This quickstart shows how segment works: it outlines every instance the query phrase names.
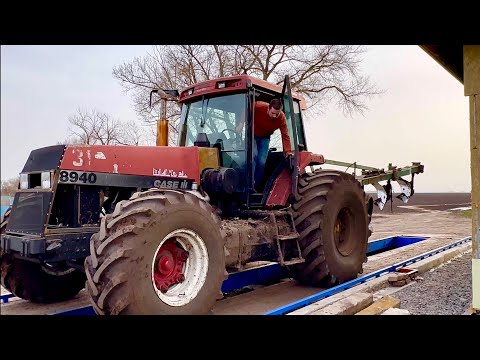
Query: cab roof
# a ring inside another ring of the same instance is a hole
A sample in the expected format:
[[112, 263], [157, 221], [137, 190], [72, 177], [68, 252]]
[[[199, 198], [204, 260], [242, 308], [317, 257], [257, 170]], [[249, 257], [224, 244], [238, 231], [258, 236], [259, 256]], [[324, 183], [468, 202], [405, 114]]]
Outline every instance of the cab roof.
[[[180, 92], [179, 101], [182, 102], [193, 100], [206, 94], [216, 94], [232, 92], [238, 92], [252, 86], [270, 91], [275, 93], [281, 95], [283, 89], [281, 86], [273, 84], [255, 77], [247, 75], [237, 75], [234, 76], [218, 78], [197, 83], [185, 88]], [[300, 95], [292, 91], [293, 98], [299, 101], [301, 106], [302, 110], [306, 110], [306, 103], [304, 98]]]

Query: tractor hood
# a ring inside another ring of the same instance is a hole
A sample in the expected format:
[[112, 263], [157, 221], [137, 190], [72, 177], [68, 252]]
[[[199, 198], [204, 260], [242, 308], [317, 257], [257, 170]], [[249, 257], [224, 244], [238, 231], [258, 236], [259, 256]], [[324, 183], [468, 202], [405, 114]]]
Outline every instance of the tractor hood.
[[178, 180], [187, 179], [200, 183], [200, 165], [202, 149], [195, 147], [142, 146], [131, 146], [81, 145], [79, 146], [67, 146], [59, 169], [97, 173], [103, 173], [157, 177], [163, 179], [174, 179]]
[[65, 150], [66, 145], [55, 145], [51, 146], [32, 150], [21, 172], [24, 173], [28, 173], [55, 170], [58, 168]]

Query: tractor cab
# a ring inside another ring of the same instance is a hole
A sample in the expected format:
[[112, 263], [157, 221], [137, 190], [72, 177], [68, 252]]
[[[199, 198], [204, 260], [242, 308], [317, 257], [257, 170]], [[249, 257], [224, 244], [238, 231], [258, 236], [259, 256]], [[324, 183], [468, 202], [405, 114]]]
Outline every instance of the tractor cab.
[[[179, 100], [182, 106], [180, 126], [179, 146], [193, 146], [217, 148], [219, 155], [219, 167], [234, 169], [238, 176], [238, 183], [234, 194], [241, 202], [249, 207], [264, 207], [266, 203], [274, 182], [284, 170], [288, 168], [292, 174], [295, 167], [292, 162], [298, 161], [298, 151], [307, 150], [304, 132], [302, 115], [301, 111], [305, 104], [303, 98], [296, 96], [292, 96], [289, 80], [287, 76], [283, 88], [246, 75], [241, 75], [236, 77], [224, 78], [202, 82], [184, 90], [180, 94]], [[253, 129], [255, 122], [253, 110], [255, 101], [263, 101], [268, 103], [272, 98], [278, 98], [282, 100], [291, 142], [291, 147], [294, 151], [291, 159], [287, 159], [281, 139], [280, 130], [276, 130], [270, 137], [270, 147], [262, 180], [256, 187], [258, 193], [254, 193], [252, 168], [253, 156]], [[238, 127], [241, 122], [245, 122], [245, 126]]]

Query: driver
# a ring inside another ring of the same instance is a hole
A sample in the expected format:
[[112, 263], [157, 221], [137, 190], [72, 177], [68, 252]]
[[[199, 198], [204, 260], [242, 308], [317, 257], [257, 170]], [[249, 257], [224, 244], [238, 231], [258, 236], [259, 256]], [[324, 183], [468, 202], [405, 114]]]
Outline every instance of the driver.
[[[286, 118], [284, 112], [282, 111], [283, 107], [281, 100], [274, 98], [269, 103], [261, 101], [256, 101], [254, 111], [254, 153], [253, 170], [254, 176], [254, 188], [256, 193], [262, 178], [269, 149], [270, 137], [276, 129], [280, 129], [284, 153], [291, 152], [291, 143], [286, 122]], [[239, 133], [243, 130], [244, 122], [244, 117], [235, 130]]]

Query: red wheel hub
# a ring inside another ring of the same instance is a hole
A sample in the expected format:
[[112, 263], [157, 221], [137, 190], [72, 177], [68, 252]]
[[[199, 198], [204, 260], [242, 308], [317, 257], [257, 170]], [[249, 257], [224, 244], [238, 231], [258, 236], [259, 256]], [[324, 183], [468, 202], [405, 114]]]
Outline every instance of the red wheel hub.
[[157, 265], [158, 265], [158, 270], [159, 270], [161, 274], [166, 275], [170, 274], [174, 269], [175, 265], [173, 261], [173, 258], [169, 255], [164, 255], [159, 258]]
[[154, 276], [154, 281], [158, 291], [159, 290], [163, 293], [167, 292], [170, 286], [183, 282], [185, 279], [183, 272], [183, 268], [185, 263], [188, 258], [188, 252], [185, 251], [177, 247], [174, 240], [170, 239], [163, 244], [158, 251], [155, 257]]

